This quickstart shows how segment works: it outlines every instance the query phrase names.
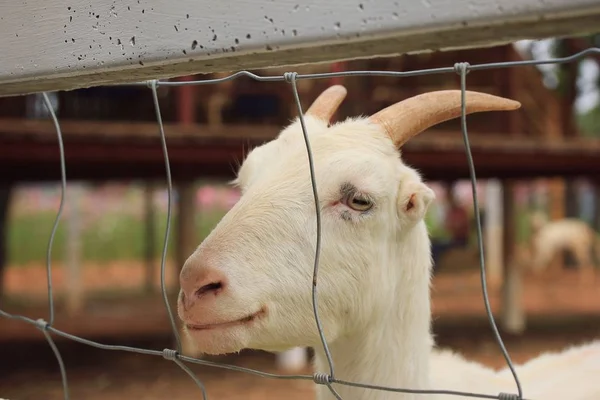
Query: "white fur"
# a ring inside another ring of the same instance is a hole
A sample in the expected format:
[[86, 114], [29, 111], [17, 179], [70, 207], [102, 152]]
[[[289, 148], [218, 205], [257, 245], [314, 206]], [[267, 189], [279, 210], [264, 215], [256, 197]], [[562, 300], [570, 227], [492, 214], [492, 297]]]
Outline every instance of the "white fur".
[[[351, 119], [328, 128], [325, 123], [306, 117], [313, 157], [322, 219], [322, 244], [318, 282], [318, 310], [335, 365], [336, 378], [369, 384], [416, 389], [456, 389], [494, 394], [500, 391], [515, 392], [514, 385], [502, 371], [498, 373], [447, 351], [433, 350], [434, 341], [430, 331], [431, 320], [429, 291], [431, 270], [430, 241], [423, 218], [434, 197], [433, 191], [423, 183], [417, 171], [403, 164], [390, 139], [376, 126], [363, 119]], [[187, 305], [180, 293], [179, 316], [187, 324], [202, 324], [238, 320], [262, 309], [267, 310], [261, 317], [242, 325], [188, 333], [201, 351], [212, 354], [228, 353], [250, 348], [276, 352], [296, 347], [315, 347], [317, 372], [327, 372], [328, 368], [313, 315], [311, 292], [316, 240], [316, 218], [306, 149], [299, 124], [295, 122], [282, 132], [279, 138], [253, 150], [242, 165], [235, 183], [242, 188], [242, 197], [189, 258], [181, 273], [182, 287], [190, 288], [207, 272], [225, 279], [222, 290]], [[352, 388], [333, 384], [344, 400], [432, 399], [437, 397]], [[336, 202], [341, 199], [340, 188], [347, 182], [374, 200], [375, 206], [370, 212], [362, 214]], [[600, 351], [596, 344], [595, 358], [577, 379], [582, 382], [568, 398], [575, 400], [588, 399], [600, 373]], [[532, 371], [533, 378], [524, 384], [525, 397], [535, 392], [540, 400], [556, 399], [557, 388], [544, 388], [553, 374], [549, 372], [539, 379]], [[320, 385], [317, 390], [318, 400], [333, 399], [327, 387]]]
[[593, 277], [593, 272], [594, 262], [591, 255], [593, 255], [600, 260], [600, 243], [595, 232], [588, 224], [581, 220], [573, 218], [567, 218], [550, 221], [542, 214], [536, 211], [531, 217], [533, 232], [531, 243], [532, 260], [531, 267], [534, 271], [538, 273], [545, 269], [557, 254], [562, 251], [569, 250], [574, 254], [581, 272], [581, 277], [585, 280]]
[[[516, 370], [523, 390], [524, 398], [535, 400], [552, 400], [556, 399], [589, 400], [600, 399], [600, 385], [594, 377], [600, 376], [600, 340], [576, 346], [572, 346], [562, 351], [544, 353], [521, 365], [516, 365]], [[460, 355], [446, 349], [442, 350], [437, 349], [432, 352], [431, 369], [431, 379], [433, 387], [455, 390], [490, 394], [507, 393], [517, 393], [514, 377], [508, 367], [503, 368], [499, 371], [494, 370], [477, 363], [466, 360]], [[439, 399], [446, 398], [440, 395]], [[466, 398], [460, 396], [453, 398]]]

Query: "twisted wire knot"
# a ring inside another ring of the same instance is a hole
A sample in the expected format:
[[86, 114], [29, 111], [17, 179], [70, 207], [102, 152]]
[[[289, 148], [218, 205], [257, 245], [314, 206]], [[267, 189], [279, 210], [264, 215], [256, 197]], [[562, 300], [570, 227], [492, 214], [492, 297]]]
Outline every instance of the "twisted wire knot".
[[466, 74], [467, 74], [471, 71], [469, 70], [470, 64], [467, 62], [459, 62], [454, 64], [454, 69], [457, 74], [460, 75], [464, 72]]
[[162, 353], [163, 358], [170, 361], [174, 361], [176, 360], [178, 356], [178, 352], [176, 350], [170, 349], [164, 349]]
[[331, 383], [331, 376], [325, 373], [315, 373], [313, 377], [313, 379], [316, 384], [320, 384], [325, 385]]
[[283, 76], [285, 81], [288, 83], [291, 83], [296, 80], [298, 73], [296, 72], [285, 72]]
[[518, 394], [508, 393], [504, 393], [500, 392], [498, 396], [498, 400], [521, 400], [521, 399]]
[[47, 330], [49, 326], [49, 325], [44, 319], [40, 318], [35, 321], [35, 326], [39, 329], [43, 331]]
[[147, 87], [151, 89], [155, 89], [158, 85], [158, 81], [155, 79], [154, 79], [146, 82]]

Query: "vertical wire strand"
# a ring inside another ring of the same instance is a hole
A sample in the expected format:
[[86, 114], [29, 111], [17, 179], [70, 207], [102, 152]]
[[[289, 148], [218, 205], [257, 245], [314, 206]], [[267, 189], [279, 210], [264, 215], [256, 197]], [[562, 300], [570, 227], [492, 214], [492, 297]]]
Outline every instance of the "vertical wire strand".
[[180, 360], [176, 358], [173, 361], [184, 371], [190, 376], [193, 381], [194, 381], [201, 391], [203, 400], [208, 400], [206, 390], [204, 385], [199, 378], [195, 375], [191, 369]]
[[460, 74], [461, 92], [461, 128], [468, 164], [472, 193], [474, 213], [477, 233], [477, 241], [479, 253], [480, 275], [481, 284], [485, 308], [488, 319], [496, 340], [501, 350], [503, 356], [514, 378], [517, 387], [519, 399], [523, 398], [522, 388], [514, 366], [502, 339], [494, 320], [493, 314], [491, 310], [487, 288], [484, 251], [483, 246], [482, 232], [479, 209], [479, 205], [477, 193], [477, 182], [475, 170], [469, 142], [466, 118], [466, 75], [468, 71], [468, 63], [459, 63], [455, 65]]
[[336, 399], [337, 400], [343, 400], [342, 398], [332, 385], [331, 383], [327, 383], [326, 385], [332, 394]]
[[66, 166], [63, 141], [61, 128], [47, 93], [42, 93], [45, 106], [50, 114], [56, 130], [59, 148], [61, 175], [61, 194], [59, 207], [51, 232], [47, 248], [46, 259], [47, 284], [49, 311], [49, 318], [48, 325], [53, 326], [55, 315], [53, 294], [52, 273], [52, 249], [59, 222], [63, 212], [64, 206], [66, 187]]
[[63, 393], [64, 400], [70, 400], [69, 389], [66, 371], [65, 365], [61, 355], [54, 341], [46, 329], [41, 329], [46, 339], [56, 358], [59, 365], [59, 369], [61, 374], [61, 379], [62, 383]]
[[315, 205], [317, 230], [316, 245], [313, 274], [312, 289], [312, 302], [315, 319], [319, 334], [330, 369], [330, 377], [335, 380], [334, 365], [324, 334], [319, 316], [317, 304], [317, 284], [321, 247], [321, 220], [320, 203], [318, 195], [314, 167], [314, 161], [305, 123], [304, 116], [297, 88], [296, 79], [297, 73], [286, 73], [285, 76], [287, 81], [291, 84], [296, 105], [298, 109], [299, 117], [308, 157], [311, 183]]
[[47, 286], [49, 310], [49, 322], [43, 326], [42, 331], [58, 362], [60, 371], [64, 397], [65, 400], [69, 400], [69, 391], [65, 365], [60, 352], [46, 328], [53, 325], [55, 316], [52, 281], [52, 269], [51, 264], [53, 243], [64, 207], [66, 187], [66, 165], [62, 132], [58, 119], [55, 113], [50, 100], [46, 92], [43, 92], [42, 95], [45, 105], [52, 119], [56, 131], [59, 148], [59, 154], [61, 173], [61, 194], [59, 206], [57, 213], [51, 232], [47, 248], [46, 259]]
[[154, 105], [160, 136], [165, 165], [167, 185], [167, 218], [161, 259], [160, 276], [161, 291], [164, 303], [166, 307], [172, 329], [176, 342], [177, 353], [181, 353], [181, 342], [179, 334], [167, 295], [165, 273], [165, 268], [168, 245], [172, 215], [172, 183], [169, 158], [164, 129], [157, 92], [157, 80], [152, 80], [151, 85]]

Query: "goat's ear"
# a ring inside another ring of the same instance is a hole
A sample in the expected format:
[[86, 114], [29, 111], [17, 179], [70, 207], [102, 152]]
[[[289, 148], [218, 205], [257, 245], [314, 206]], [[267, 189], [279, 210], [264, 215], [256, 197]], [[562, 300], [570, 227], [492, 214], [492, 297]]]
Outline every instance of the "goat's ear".
[[398, 203], [398, 212], [402, 219], [414, 222], [417, 222], [424, 219], [429, 207], [435, 198], [435, 192], [425, 184], [419, 181], [410, 181], [402, 184], [399, 192]]

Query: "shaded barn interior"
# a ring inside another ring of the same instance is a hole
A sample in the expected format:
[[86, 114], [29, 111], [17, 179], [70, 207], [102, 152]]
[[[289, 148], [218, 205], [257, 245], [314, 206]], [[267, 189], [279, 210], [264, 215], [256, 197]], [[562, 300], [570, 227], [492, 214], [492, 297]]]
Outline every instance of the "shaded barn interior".
[[[467, 75], [467, 89], [510, 97], [522, 102], [522, 109], [510, 113], [492, 112], [469, 115], [467, 123], [479, 177], [518, 178], [563, 175], [597, 175], [599, 166], [594, 160], [597, 149], [597, 142], [579, 136], [573, 120], [573, 89], [562, 96], [544, 86], [540, 71], [534, 66], [473, 71]], [[159, 87], [158, 91], [169, 148], [174, 179], [192, 179], [202, 176], [233, 177], [231, 162], [243, 158], [244, 150], [272, 138], [297, 115], [291, 85], [285, 82], [257, 82], [245, 76], [231, 81], [207, 85], [179, 87]], [[69, 178], [94, 180], [148, 178], [161, 179], [165, 176], [151, 92], [147, 87], [98, 87], [59, 93], [57, 113], [63, 129]], [[56, 180], [59, 174], [54, 128], [50, 121], [30, 118], [36, 109], [43, 106], [38, 97], [0, 98], [0, 161], [2, 169], [11, 172], [0, 177], [4, 181]], [[452, 73], [406, 77], [349, 77], [298, 81], [299, 94], [304, 108], [326, 87], [335, 82], [347, 85], [349, 93], [337, 116], [338, 120], [348, 116], [367, 115], [387, 105], [413, 95], [433, 90], [460, 88], [460, 76]], [[433, 53], [292, 68], [300, 74], [346, 70], [409, 71], [453, 66], [459, 60], [475, 64], [523, 60], [512, 44], [490, 48]], [[420, 169], [428, 179], [450, 180], [468, 177], [459, 118], [438, 125], [408, 144], [404, 151], [406, 161]], [[282, 75], [287, 69], [252, 71], [264, 75]], [[224, 76], [215, 74], [192, 78], [205, 79]]]

